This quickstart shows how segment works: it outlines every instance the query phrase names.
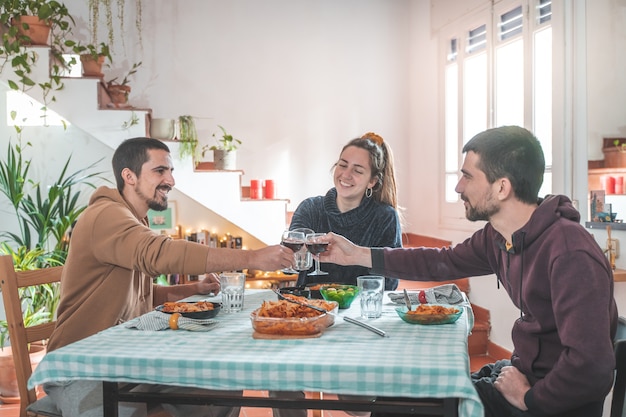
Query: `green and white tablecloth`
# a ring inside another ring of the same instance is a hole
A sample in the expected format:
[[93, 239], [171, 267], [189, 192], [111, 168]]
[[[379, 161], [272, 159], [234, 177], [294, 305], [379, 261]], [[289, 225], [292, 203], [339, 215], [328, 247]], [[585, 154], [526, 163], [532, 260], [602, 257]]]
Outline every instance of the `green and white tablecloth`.
[[333, 325], [319, 338], [279, 340], [254, 339], [249, 315], [264, 299], [275, 300], [277, 295], [268, 290], [246, 290], [244, 311], [237, 313], [220, 313], [216, 318], [220, 323], [208, 332], [195, 332], [179, 330], [143, 331], [120, 325], [47, 354], [29, 380], [30, 387], [46, 382], [79, 379], [91, 379], [124, 382], [154, 383], [222, 390], [290, 390], [347, 394], [413, 397], [459, 397], [461, 416], [483, 416], [483, 407], [469, 377], [469, 359], [467, 349], [467, 336], [470, 331], [467, 310], [455, 324], [425, 326], [408, 324], [400, 320], [395, 311], [395, 306], [386, 295], [381, 318], [367, 322], [387, 332], [390, 337], [382, 337], [341, 319], [343, 315], [358, 317], [360, 308], [358, 298], [348, 310], [341, 310]]

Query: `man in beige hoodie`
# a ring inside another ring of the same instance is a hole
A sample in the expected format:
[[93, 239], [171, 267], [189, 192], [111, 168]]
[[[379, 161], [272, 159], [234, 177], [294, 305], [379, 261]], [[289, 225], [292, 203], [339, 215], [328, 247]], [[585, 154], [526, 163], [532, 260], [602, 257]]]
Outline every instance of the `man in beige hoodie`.
[[[174, 240], [148, 228], [147, 210], [166, 210], [168, 194], [175, 184], [172, 161], [168, 147], [161, 141], [149, 138], [132, 138], [122, 143], [115, 152], [112, 161], [117, 188], [99, 187], [90, 199], [87, 209], [82, 213], [73, 230], [67, 259], [63, 272], [57, 325], [48, 346], [51, 351], [147, 313], [166, 301], [174, 301], [196, 294], [219, 293], [219, 283], [214, 272], [245, 269], [275, 270], [292, 265], [293, 253], [290, 249], [277, 245], [257, 250], [244, 250], [217, 248], [183, 240]], [[46, 391], [64, 416], [102, 416], [102, 384], [98, 381], [76, 381], [45, 384]], [[196, 406], [181, 406], [163, 405], [173, 415], [190, 416], [236, 417], [240, 408]], [[203, 280], [190, 284], [174, 286], [160, 286], [153, 284], [153, 277], [171, 273], [197, 275], [208, 274]], [[120, 404], [120, 416], [140, 416], [146, 414], [146, 410], [136, 404]], [[166, 390], [181, 388], [161, 387]]]

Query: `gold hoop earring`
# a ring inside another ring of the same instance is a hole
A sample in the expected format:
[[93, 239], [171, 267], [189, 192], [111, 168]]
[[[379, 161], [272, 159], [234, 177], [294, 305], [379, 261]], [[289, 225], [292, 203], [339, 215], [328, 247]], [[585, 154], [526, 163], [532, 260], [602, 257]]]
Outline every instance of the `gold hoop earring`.
[[365, 194], [366, 198], [371, 198], [373, 194], [373, 189], [371, 188], [367, 188]]

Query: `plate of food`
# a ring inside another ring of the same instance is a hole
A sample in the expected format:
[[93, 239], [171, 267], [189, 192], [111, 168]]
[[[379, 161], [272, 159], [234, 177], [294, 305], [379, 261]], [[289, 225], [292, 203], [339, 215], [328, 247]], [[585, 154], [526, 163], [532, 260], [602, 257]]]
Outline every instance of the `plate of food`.
[[206, 301], [198, 301], [196, 302], [166, 302], [163, 304], [156, 307], [155, 310], [169, 314], [176, 313], [180, 313], [183, 317], [195, 319], [205, 319], [214, 317], [218, 314], [222, 304]]
[[259, 338], [318, 337], [328, 327], [334, 324], [334, 315], [338, 308], [339, 303], [319, 300], [311, 300], [300, 296], [293, 299], [302, 298], [302, 302], [321, 308], [329, 312], [325, 313], [286, 300], [264, 301], [262, 305], [251, 313], [250, 317], [253, 328], [255, 332], [254, 337]]
[[412, 324], [433, 325], [448, 324], [456, 322], [462, 314], [463, 309], [456, 306], [440, 304], [421, 304], [414, 308], [410, 312], [406, 306], [399, 307], [395, 308], [398, 315], [403, 321]]

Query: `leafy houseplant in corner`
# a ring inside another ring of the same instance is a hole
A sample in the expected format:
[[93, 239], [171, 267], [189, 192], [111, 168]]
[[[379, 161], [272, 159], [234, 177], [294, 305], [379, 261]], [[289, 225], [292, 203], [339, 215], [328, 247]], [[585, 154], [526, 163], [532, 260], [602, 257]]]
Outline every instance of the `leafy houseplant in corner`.
[[[80, 191], [83, 185], [94, 188], [90, 181], [94, 178], [100, 178], [100, 173], [89, 172], [96, 163], [70, 174], [66, 173], [71, 159], [69, 157], [58, 178], [48, 186], [33, 178], [30, 172], [31, 161], [23, 158], [24, 148], [19, 144], [13, 146], [9, 144], [6, 158], [0, 159], [0, 196], [4, 196], [6, 203], [2, 205], [12, 208], [20, 232], [0, 231], [0, 254], [12, 255], [15, 270], [30, 270], [65, 264], [68, 246], [68, 231], [86, 206], [79, 204]], [[58, 285], [42, 285], [25, 288], [20, 292], [24, 321], [26, 326], [49, 322], [56, 312], [60, 296]], [[8, 331], [6, 321], [0, 319], [0, 394], [3, 398], [16, 396], [17, 388], [13, 391], [15, 372], [10, 347], [6, 346]], [[9, 369], [2, 369], [3, 365], [9, 365]]]
[[[214, 165], [216, 170], [236, 170], [236, 150], [242, 142], [226, 132], [226, 131], [223, 127], [218, 125], [222, 132], [222, 138], [217, 140], [218, 144], [208, 147], [208, 150], [213, 150], [214, 160]], [[203, 149], [203, 156], [207, 149], [206, 145]], [[215, 134], [213, 134], [214, 138]]]

